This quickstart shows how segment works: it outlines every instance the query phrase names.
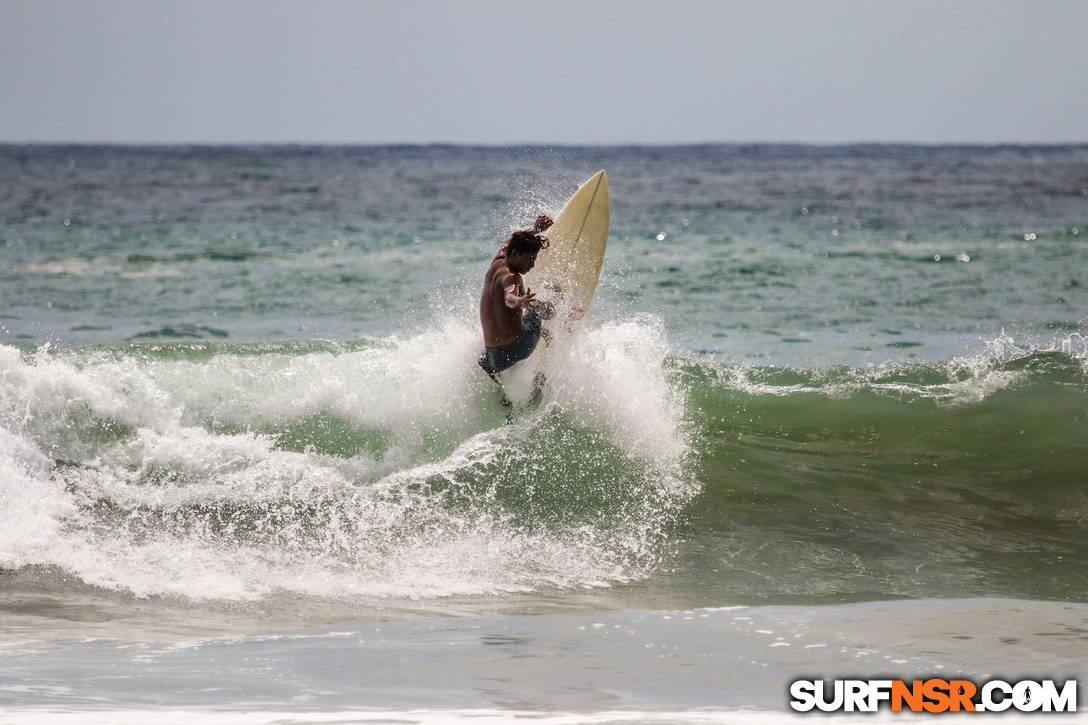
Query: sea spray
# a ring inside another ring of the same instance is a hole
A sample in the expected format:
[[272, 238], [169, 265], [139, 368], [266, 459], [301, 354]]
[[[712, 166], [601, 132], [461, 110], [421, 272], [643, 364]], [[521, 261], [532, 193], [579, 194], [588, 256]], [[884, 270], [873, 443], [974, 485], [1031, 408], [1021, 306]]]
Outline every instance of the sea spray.
[[495, 386], [474, 365], [478, 331], [454, 320], [422, 333], [314, 349], [314, 343], [259, 345], [139, 345], [29, 353], [3, 347], [2, 418], [9, 443], [4, 463], [21, 473], [4, 481], [10, 521], [39, 519], [39, 539], [0, 549], [4, 567], [55, 566], [92, 584], [142, 595], [168, 594], [192, 598], [253, 599], [281, 590], [319, 596], [412, 598], [605, 585], [647, 575], [670, 523], [695, 488], [685, 473], [682, 407], [663, 366], [668, 349], [659, 326], [631, 322], [586, 330], [578, 375], [557, 378], [556, 396], [524, 420], [505, 427]]

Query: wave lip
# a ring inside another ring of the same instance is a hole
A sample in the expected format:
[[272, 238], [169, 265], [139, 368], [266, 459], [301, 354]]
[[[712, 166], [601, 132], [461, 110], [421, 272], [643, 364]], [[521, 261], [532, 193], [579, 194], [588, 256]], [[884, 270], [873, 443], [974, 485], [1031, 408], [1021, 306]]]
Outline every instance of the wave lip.
[[967, 405], [981, 403], [995, 393], [1037, 383], [1079, 386], [1088, 381], [1088, 339], [1076, 332], [1047, 346], [1023, 346], [1004, 334], [985, 342], [982, 353], [927, 363], [894, 363], [806, 368], [734, 364], [701, 358], [676, 360], [697, 385], [708, 385], [749, 395], [785, 397], [812, 393], [839, 400], [866, 394], [909, 400], [929, 400], [945, 405]]

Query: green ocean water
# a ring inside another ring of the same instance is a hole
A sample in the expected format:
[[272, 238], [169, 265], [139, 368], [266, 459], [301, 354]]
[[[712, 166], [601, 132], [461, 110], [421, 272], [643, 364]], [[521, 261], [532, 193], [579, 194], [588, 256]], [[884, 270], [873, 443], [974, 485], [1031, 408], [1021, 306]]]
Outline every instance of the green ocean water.
[[[867, 147], [718, 146], [667, 148], [282, 147], [162, 148], [0, 147], [0, 560], [0, 618], [20, 668], [0, 683], [0, 706], [21, 706], [28, 681], [72, 676], [51, 654], [75, 623], [91, 637], [148, 643], [164, 638], [303, 628], [396, 618], [403, 648], [421, 647], [429, 618], [466, 617], [451, 634], [527, 627], [517, 616], [548, 614], [544, 649], [598, 620], [644, 633], [610, 663], [672, 636], [660, 612], [704, 612], [735, 606], [808, 639], [840, 620], [850, 637], [841, 658], [768, 660], [758, 631], [717, 613], [684, 638], [738, 647], [737, 677], [748, 682], [755, 668], [848, 670], [868, 638], [893, 637], [885, 658], [921, 671], [941, 662], [920, 644], [904, 644], [898, 601], [912, 602], [946, 636], [991, 609], [1021, 643], [1045, 650], [1031, 613], [1061, 623], [1061, 651], [1075, 652], [1088, 594], [1088, 437], [1084, 436], [1088, 396], [1088, 150], [1084, 147]], [[595, 306], [552, 377], [544, 402], [507, 425], [495, 386], [475, 366], [481, 343], [475, 306], [486, 263], [509, 231], [558, 208], [582, 180], [601, 167], [610, 173], [613, 227]], [[532, 685], [548, 668], [517, 680], [544, 709], [679, 706], [776, 707], [780, 683], [749, 685], [720, 698], [705, 664], [684, 697], [569, 700]], [[990, 672], [1016, 658], [997, 640], [947, 655], [967, 672]], [[148, 705], [134, 669], [110, 697], [120, 709]], [[521, 707], [500, 698], [450, 698], [419, 692], [424, 705]], [[240, 663], [257, 640], [209, 644], [223, 661]], [[410, 702], [371, 695], [322, 701], [321, 709]], [[95, 646], [59, 649], [86, 666], [104, 656]], [[323, 680], [316, 663], [300, 692], [318, 700]], [[515, 638], [509, 656], [545, 656]], [[1085, 664], [1070, 653], [1051, 661], [1075, 672]], [[182, 665], [163, 664], [162, 679], [189, 677]], [[427, 667], [409, 656], [408, 677]], [[215, 668], [196, 677], [211, 688]]]

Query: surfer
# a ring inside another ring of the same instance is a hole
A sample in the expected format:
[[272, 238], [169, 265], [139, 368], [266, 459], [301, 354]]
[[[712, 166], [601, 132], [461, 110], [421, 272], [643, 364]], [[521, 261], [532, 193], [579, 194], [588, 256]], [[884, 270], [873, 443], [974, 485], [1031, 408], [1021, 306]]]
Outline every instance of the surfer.
[[550, 216], [540, 215], [531, 229], [515, 231], [502, 245], [493, 259], [486, 275], [480, 301], [480, 315], [486, 349], [478, 362], [493, 380], [496, 374], [529, 357], [535, 349], [541, 336], [541, 313], [548, 314], [544, 306], [539, 306], [532, 290], [524, 287], [522, 276], [533, 268], [539, 251], [547, 247], [547, 240], [540, 235], [554, 223]]

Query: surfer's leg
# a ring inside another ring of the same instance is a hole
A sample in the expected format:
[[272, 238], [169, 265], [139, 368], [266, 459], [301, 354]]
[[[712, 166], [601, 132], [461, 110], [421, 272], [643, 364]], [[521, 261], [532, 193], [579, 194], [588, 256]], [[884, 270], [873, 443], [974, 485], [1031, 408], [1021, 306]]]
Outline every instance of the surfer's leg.
[[478, 361], [479, 365], [487, 374], [490, 379], [498, 385], [500, 396], [500, 403], [503, 408], [505, 415], [507, 424], [513, 423], [512, 410], [513, 412], [513, 405], [506, 395], [501, 381], [498, 377], [496, 370], [488, 350], [487, 349]]
[[531, 406], [536, 406], [541, 402], [543, 395], [543, 390], [546, 383], [546, 378], [544, 372], [538, 372], [534, 375], [533, 384], [533, 389], [530, 397], [529, 404]]

